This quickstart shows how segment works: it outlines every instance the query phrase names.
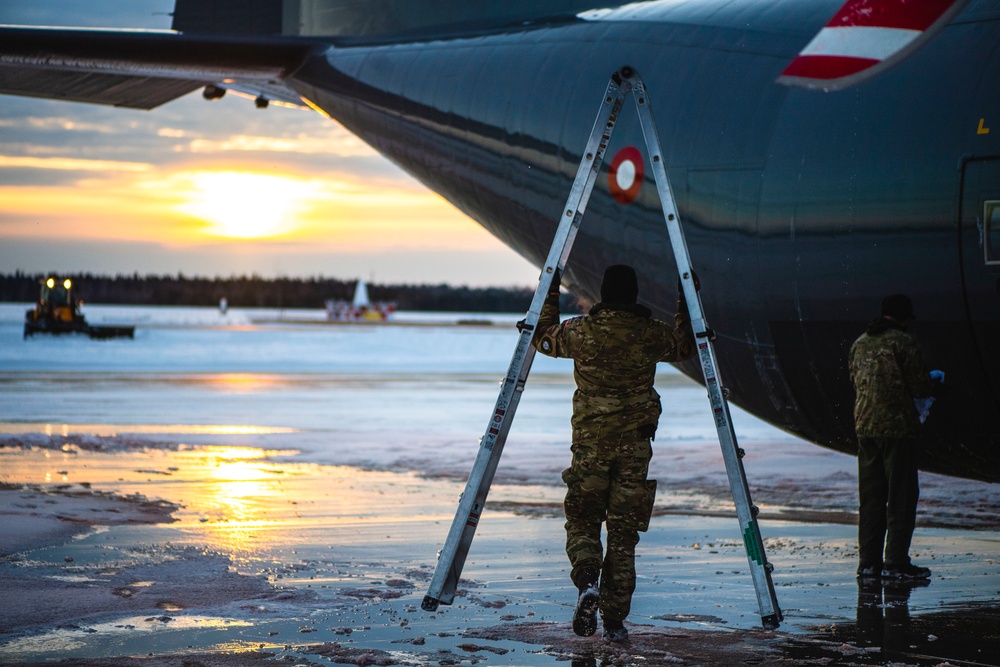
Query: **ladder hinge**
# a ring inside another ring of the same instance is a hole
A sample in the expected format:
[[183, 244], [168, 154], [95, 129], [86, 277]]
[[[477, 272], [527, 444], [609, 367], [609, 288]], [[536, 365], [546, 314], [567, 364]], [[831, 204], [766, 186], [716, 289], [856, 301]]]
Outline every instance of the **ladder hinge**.
[[701, 332], [695, 334], [696, 338], [707, 338], [711, 341], [715, 341], [717, 337], [715, 331], [712, 329], [706, 329], [705, 331]]
[[517, 322], [516, 327], [520, 333], [526, 331], [524, 330], [531, 331], [535, 329], [534, 325], [527, 324], [526, 319], [523, 319]]

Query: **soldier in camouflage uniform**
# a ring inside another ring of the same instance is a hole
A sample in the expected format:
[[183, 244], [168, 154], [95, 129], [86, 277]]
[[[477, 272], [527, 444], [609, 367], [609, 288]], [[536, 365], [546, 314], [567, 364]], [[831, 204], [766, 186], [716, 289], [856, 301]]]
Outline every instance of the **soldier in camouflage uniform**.
[[859, 497], [859, 576], [865, 578], [880, 577], [891, 580], [912, 580], [929, 578], [931, 570], [911, 564], [908, 553], [914, 528], [918, 496], [917, 439], [921, 421], [913, 400], [931, 396], [933, 383], [918, 344], [905, 330], [914, 318], [911, 301], [905, 295], [892, 295], [883, 300], [881, 318], [870, 323], [865, 333], [853, 343], [849, 357], [850, 376], [856, 392], [855, 425], [858, 443]]
[[[651, 318], [651, 310], [636, 303], [638, 289], [635, 271], [630, 266], [618, 265], [606, 269], [601, 289], [601, 300], [587, 315], [560, 323], [558, 274], [541, 311], [534, 346], [547, 356], [573, 358], [576, 389], [573, 400], [572, 433], [572, 464], [562, 475], [567, 487], [565, 501], [567, 552], [572, 566], [571, 579], [580, 592], [573, 624], [575, 633], [588, 637], [597, 630], [596, 612], [600, 609], [605, 639], [622, 643], [629, 637], [623, 623], [628, 614], [635, 585], [635, 547], [639, 539], [638, 533], [647, 529], [655, 496], [655, 480], [647, 480], [652, 440], [661, 410], [659, 397], [653, 386], [657, 362], [685, 360], [694, 354], [693, 334], [682, 292], [674, 327]], [[608, 539], [607, 552], [603, 553], [600, 534], [603, 521], [607, 524]]]

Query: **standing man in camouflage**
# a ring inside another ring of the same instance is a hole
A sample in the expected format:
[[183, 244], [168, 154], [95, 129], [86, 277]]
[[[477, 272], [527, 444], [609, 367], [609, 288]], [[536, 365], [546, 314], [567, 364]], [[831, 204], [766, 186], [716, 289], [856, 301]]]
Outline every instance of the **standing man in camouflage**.
[[911, 300], [904, 295], [891, 295], [882, 300], [881, 317], [869, 324], [866, 331], [852, 345], [849, 357], [850, 376], [856, 393], [854, 414], [858, 448], [859, 492], [859, 561], [858, 576], [862, 578], [882, 578], [892, 581], [928, 579], [931, 570], [911, 564], [908, 554], [914, 528], [918, 497], [917, 438], [921, 424], [920, 415], [913, 401], [932, 396], [933, 383], [918, 344], [905, 330], [914, 318]]
[[[651, 318], [651, 310], [637, 303], [638, 285], [634, 268], [617, 264], [606, 269], [601, 288], [601, 300], [586, 316], [574, 318], [560, 324], [559, 299], [559, 277], [557, 273], [540, 316], [534, 346], [545, 355], [573, 359], [577, 389], [573, 399], [571, 466], [561, 475], [568, 488], [565, 500], [567, 551], [572, 568], [571, 579], [580, 592], [573, 620], [575, 634], [591, 637], [597, 629], [597, 610], [601, 614], [606, 641], [625, 642], [629, 636], [623, 622], [629, 613], [636, 580], [634, 559], [640, 531], [646, 531], [655, 498], [655, 480], [646, 480], [652, 443], [661, 409], [659, 397], [653, 386], [657, 361], [681, 361], [694, 355], [694, 342], [686, 303], [681, 292], [674, 327]], [[602, 550], [601, 527], [606, 521], [608, 537], [607, 553]]]

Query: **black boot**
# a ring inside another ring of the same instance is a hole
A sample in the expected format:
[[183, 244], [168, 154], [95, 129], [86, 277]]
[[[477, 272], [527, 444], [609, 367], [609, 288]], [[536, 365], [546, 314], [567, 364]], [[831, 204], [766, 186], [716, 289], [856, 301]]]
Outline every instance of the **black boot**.
[[579, 636], [588, 637], [593, 635], [597, 628], [597, 614], [599, 607], [600, 595], [598, 585], [598, 576], [596, 572], [586, 571], [578, 579], [579, 596], [573, 615], [573, 631]]
[[604, 628], [603, 635], [603, 639], [608, 642], [621, 643], [628, 641], [628, 632], [621, 621], [612, 620], [604, 618], [603, 623]]

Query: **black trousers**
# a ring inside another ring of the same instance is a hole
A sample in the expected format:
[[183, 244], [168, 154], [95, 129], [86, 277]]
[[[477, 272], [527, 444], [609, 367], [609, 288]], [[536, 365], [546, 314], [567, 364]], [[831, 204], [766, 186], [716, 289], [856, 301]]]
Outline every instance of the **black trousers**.
[[917, 442], [913, 439], [879, 438], [859, 437], [858, 465], [859, 477], [859, 559], [862, 567], [882, 565], [905, 566], [910, 562], [908, 554], [914, 528], [919, 491], [917, 461]]

